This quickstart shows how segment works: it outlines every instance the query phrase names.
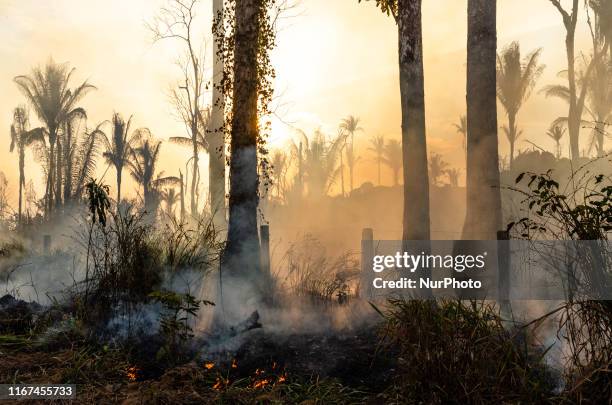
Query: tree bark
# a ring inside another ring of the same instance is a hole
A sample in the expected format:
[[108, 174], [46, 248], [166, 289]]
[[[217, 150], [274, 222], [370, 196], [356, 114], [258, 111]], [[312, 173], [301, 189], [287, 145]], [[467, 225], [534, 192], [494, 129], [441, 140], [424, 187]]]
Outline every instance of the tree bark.
[[[214, 83], [212, 91], [212, 106], [209, 133], [209, 141], [210, 139], [209, 152], [210, 156], [209, 163], [209, 194], [211, 210], [213, 216], [214, 224], [220, 229], [226, 227], [226, 206], [225, 199], [226, 195], [225, 184], [225, 169], [226, 165], [225, 158], [224, 110], [225, 108], [224, 95], [220, 88], [224, 72], [224, 64], [222, 59], [219, 54], [219, 47], [216, 39], [213, 43], [213, 79]], [[213, 0], [213, 19], [223, 15], [223, 0]], [[212, 35], [222, 35], [222, 32], [217, 32]]]
[[[261, 298], [260, 250], [257, 221], [258, 193], [257, 149], [258, 127], [258, 46], [260, 34], [260, 12], [263, 6], [261, 0], [235, 0], [235, 33], [233, 77], [233, 104], [231, 128], [231, 142], [229, 210], [229, 221], [227, 242], [221, 258], [221, 272], [224, 301], [233, 303], [256, 300]], [[226, 321], [237, 321], [240, 316], [238, 308], [232, 306], [225, 308]]]
[[513, 165], [515, 148], [515, 144], [518, 132], [516, 126], [516, 113], [512, 112], [509, 115], [509, 130], [510, 140], [509, 138], [510, 144], [510, 160], [509, 165], [511, 171], [513, 167]]
[[424, 82], [422, 42], [421, 7], [421, 0], [399, 0], [398, 6], [399, 56], [401, 105], [402, 113], [402, 135], [404, 191], [403, 240], [430, 240], [429, 188], [427, 158], [425, 117]]
[[467, 210], [462, 239], [473, 240], [495, 240], [502, 221], [501, 208], [497, 122], [496, 85], [496, 0], [468, 0], [467, 80]]

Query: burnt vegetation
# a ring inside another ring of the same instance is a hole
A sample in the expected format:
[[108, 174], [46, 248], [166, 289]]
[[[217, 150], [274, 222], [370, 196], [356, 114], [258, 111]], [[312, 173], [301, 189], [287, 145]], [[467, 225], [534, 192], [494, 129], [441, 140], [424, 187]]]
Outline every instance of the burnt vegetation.
[[[593, 49], [577, 67], [574, 39], [581, 2], [574, 0], [571, 11], [552, 0], [566, 31], [567, 83], [544, 87], [544, 94], [567, 102], [569, 112], [554, 120], [546, 134], [554, 143], [554, 151], [517, 149], [522, 133], [519, 114], [543, 72], [540, 48], [522, 57], [518, 41], [498, 50], [496, 0], [468, 0], [467, 112], [455, 126], [465, 153], [466, 169], [452, 167], [439, 152], [427, 150], [421, 0], [376, 0], [373, 4], [397, 25], [401, 106], [401, 141], [378, 134], [367, 138], [378, 184], [360, 180], [358, 140], [366, 130], [360, 118], [351, 114], [340, 120], [332, 135], [320, 128], [308, 133], [293, 126], [293, 139], [287, 149], [270, 150], [268, 139], [275, 110], [273, 52], [280, 18], [295, 6], [284, 0], [213, 0], [211, 28], [213, 74], [209, 77], [199, 18], [203, 0], [168, 0], [148, 27], [154, 42], [173, 42], [185, 54], [177, 57], [180, 78], [170, 87], [170, 102], [186, 133], [169, 137], [171, 143], [189, 148], [189, 158], [165, 173], [161, 160], [166, 145], [147, 127], [133, 128], [133, 117], [116, 113], [94, 125], [80, 102], [97, 88], [87, 81], [75, 83], [73, 68], [52, 59], [13, 80], [27, 103], [13, 109], [9, 151], [18, 153], [18, 206], [14, 213], [8, 203], [8, 179], [0, 175], [0, 218], [7, 235], [0, 244], [0, 383], [78, 384], [79, 403], [377, 404], [612, 403], [612, 303], [605, 298], [612, 287], [612, 254], [607, 245], [612, 226], [612, 185], [605, 143], [612, 102], [610, 87], [612, 1], [585, 1]], [[586, 243], [578, 275], [566, 281], [567, 297], [537, 316], [521, 316], [502, 309], [502, 302], [449, 299], [413, 300], [408, 295], [379, 300], [368, 296], [357, 240], [350, 239], [354, 228], [371, 236], [375, 220], [388, 238], [421, 241], [432, 239], [490, 240], [507, 224], [505, 235], [530, 242], [549, 240]], [[498, 156], [498, 98], [509, 122], [502, 127], [511, 148], [508, 159]], [[42, 190], [35, 190], [25, 157], [31, 155], [41, 168]], [[589, 147], [581, 153], [579, 138], [581, 129], [592, 129]], [[208, 154], [208, 191], [202, 186], [203, 154]], [[568, 132], [570, 157], [564, 158], [561, 143]], [[290, 240], [270, 238], [276, 226], [289, 228], [278, 234]], [[321, 222], [335, 229], [331, 236], [320, 228]], [[382, 172], [393, 180], [385, 187]], [[114, 179], [104, 178], [110, 168]]]

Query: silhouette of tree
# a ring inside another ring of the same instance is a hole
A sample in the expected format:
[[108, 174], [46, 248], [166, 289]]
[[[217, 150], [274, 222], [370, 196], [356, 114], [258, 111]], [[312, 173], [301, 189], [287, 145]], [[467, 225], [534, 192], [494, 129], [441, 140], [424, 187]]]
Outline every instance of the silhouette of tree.
[[465, 152], [466, 148], [467, 136], [467, 119], [466, 115], [461, 115], [458, 124], [453, 124], [456, 129], [458, 133], [462, 135], [462, 146]]
[[430, 178], [433, 185], [439, 185], [439, 178], [443, 176], [446, 170], [449, 165], [448, 163], [444, 161], [441, 155], [437, 153], [432, 153], [430, 156], [429, 162]]
[[566, 132], [566, 128], [559, 124], [553, 123], [549, 129], [548, 128], [547, 134], [550, 138], [554, 140], [556, 145], [556, 158], [560, 160], [561, 154], [561, 147], [560, 142]]
[[68, 119], [74, 114], [77, 104], [86, 94], [90, 90], [95, 88], [86, 81], [74, 88], [70, 88], [70, 81], [75, 69], [69, 69], [67, 64], [57, 64], [51, 58], [44, 67], [34, 67], [30, 75], [21, 75], [14, 78], [15, 83], [31, 105], [37, 116], [44, 125], [43, 130], [49, 142], [46, 188], [45, 192], [46, 208], [47, 215], [51, 213], [55, 197], [61, 204], [61, 184], [62, 168], [60, 164], [61, 158], [61, 148], [56, 148], [59, 132]]
[[303, 170], [309, 196], [313, 198], [318, 199], [328, 194], [336, 179], [340, 171], [338, 161], [340, 152], [344, 139], [340, 136], [330, 140], [319, 130], [316, 130], [311, 140], [301, 131], [302, 137]]
[[503, 127], [510, 144], [510, 168], [512, 168], [514, 158], [515, 144], [521, 133], [518, 129], [516, 119], [519, 111], [523, 104], [528, 99], [537, 80], [541, 75], [546, 66], [539, 64], [539, 60], [541, 49], [537, 49], [529, 54], [522, 60], [521, 55], [520, 46], [518, 42], [512, 42], [497, 56], [497, 94], [498, 98], [505, 109], [508, 117], [508, 125]]
[[387, 165], [391, 169], [393, 177], [393, 185], [398, 187], [399, 183], [399, 173], [402, 167], [403, 162], [402, 155], [403, 157], [402, 147], [400, 141], [393, 139], [388, 141], [385, 146], [383, 157], [383, 163]]
[[281, 200], [286, 190], [286, 176], [288, 167], [287, 156], [284, 152], [280, 150], [276, 150], [272, 155], [271, 163], [272, 167], [273, 175], [273, 182], [276, 192], [276, 197]]
[[176, 61], [182, 72], [182, 82], [175, 88], [171, 89], [170, 95], [171, 101], [189, 133], [189, 138], [173, 137], [172, 141], [192, 148], [192, 172], [190, 198], [191, 215], [195, 217], [198, 210], [197, 201], [199, 178], [199, 152], [208, 149], [205, 135], [209, 124], [206, 110], [202, 107], [204, 103], [203, 97], [206, 85], [204, 78], [204, 57], [195, 37], [196, 23], [196, 11], [199, 0], [168, 0], [166, 6], [162, 7], [152, 23], [148, 25], [156, 41], [167, 39], [174, 39], [180, 41], [186, 56]]
[[176, 192], [176, 188], [170, 187], [172, 188], [165, 188], [160, 191], [160, 200], [164, 203], [165, 207], [166, 214], [169, 219], [174, 219], [175, 217], [174, 207], [176, 203], [180, 200], [180, 196]]
[[607, 134], [606, 128], [612, 115], [612, 70], [609, 58], [602, 55], [594, 62], [591, 79], [587, 81], [587, 105], [585, 109], [592, 121], [593, 132], [591, 141], [589, 147], [589, 154], [595, 147], [598, 157], [605, 155], [604, 145], [604, 141]]
[[[575, 36], [578, 19], [579, 7], [579, 0], [572, 0], [572, 7], [570, 12], [566, 11], [561, 4], [559, 0], [549, 0], [561, 15], [566, 32], [566, 37], [565, 42], [568, 68], [566, 73], [568, 82], [566, 97], [569, 107], [569, 111], [566, 118], [570, 143], [571, 159], [578, 159], [580, 156], [580, 150], [579, 143], [580, 129], [586, 94], [587, 86], [583, 85], [578, 93], [578, 83], [580, 79], [585, 83], [590, 79], [591, 71], [593, 67], [593, 63], [599, 56], [599, 51], [595, 48], [593, 57], [581, 77], [578, 77], [575, 65], [576, 58], [575, 47]], [[547, 94], [557, 95], [549, 87]]]
[[385, 145], [385, 141], [384, 136], [379, 135], [370, 139], [371, 146], [367, 149], [374, 153], [377, 165], [378, 185], [381, 186], [381, 167], [383, 160]]
[[349, 171], [349, 187], [351, 192], [354, 188], [354, 169], [357, 162], [358, 158], [355, 154], [354, 141], [354, 137], [356, 132], [363, 131], [363, 128], [359, 127], [360, 119], [354, 116], [350, 115], [347, 118], [343, 119], [340, 125], [341, 129], [347, 132], [351, 140], [349, 145], [346, 149], [347, 164]]
[[445, 174], [447, 175], [449, 180], [449, 184], [453, 187], [458, 187], [459, 185], [459, 180], [461, 176], [461, 169], [453, 168], [445, 170]]
[[40, 128], [30, 131], [29, 128], [29, 115], [25, 106], [17, 106], [13, 112], [13, 122], [10, 129], [11, 137], [10, 152], [17, 151], [18, 155], [19, 176], [18, 209], [18, 224], [21, 225], [22, 220], [23, 198], [23, 190], [25, 186], [25, 149], [36, 142], [44, 142], [44, 136], [43, 132]]
[[128, 162], [130, 169], [130, 173], [132, 177], [142, 189], [142, 195], [144, 210], [155, 217], [160, 201], [159, 189], [164, 186], [177, 185], [180, 181], [178, 178], [169, 176], [164, 178], [163, 172], [157, 173], [157, 164], [161, 147], [161, 141], [155, 140], [149, 130], [144, 128], [136, 130], [134, 137], [134, 145], [130, 150], [130, 159]]
[[105, 135], [103, 139], [105, 150], [103, 156], [108, 164], [113, 166], [116, 173], [117, 195], [117, 206], [119, 206], [121, 199], [122, 173], [124, 168], [127, 164], [130, 156], [133, 139], [129, 134], [132, 117], [131, 115], [127, 123], [119, 113], [114, 113], [111, 121], [112, 131], [110, 140]]

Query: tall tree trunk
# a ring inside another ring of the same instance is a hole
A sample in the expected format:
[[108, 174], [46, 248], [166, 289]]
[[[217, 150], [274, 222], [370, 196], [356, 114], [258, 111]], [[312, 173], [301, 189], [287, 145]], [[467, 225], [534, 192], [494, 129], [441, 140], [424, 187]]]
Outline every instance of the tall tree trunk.
[[421, 0], [399, 0], [398, 7], [399, 53], [401, 105], [402, 113], [402, 136], [404, 187], [403, 240], [430, 240], [429, 190], [425, 119], [424, 80], [422, 44], [421, 13]]
[[514, 158], [515, 146], [518, 132], [516, 126], [516, 113], [511, 113], [508, 115], [509, 119], [509, 131], [510, 153], [510, 160], [509, 165], [511, 171], [513, 167]]
[[340, 149], [340, 166], [339, 171], [340, 169], [341, 187], [342, 197], [345, 197], [345, 189], [344, 170], [343, 151], [344, 150]]
[[[226, 226], [225, 187], [225, 145], [224, 122], [224, 113], [225, 105], [223, 93], [220, 88], [224, 73], [224, 64], [222, 59], [219, 54], [220, 50], [216, 39], [213, 43], [213, 77], [214, 83], [212, 91], [212, 104], [209, 134], [209, 184], [210, 204], [215, 225], [219, 228], [223, 228]], [[213, 0], [213, 19], [223, 15], [223, 0]], [[223, 35], [223, 32], [218, 32], [213, 35]]]
[[121, 200], [121, 193], [122, 175], [122, 171], [123, 167], [121, 166], [117, 168], [116, 167], [117, 173], [116, 179], [117, 181], [117, 206], [119, 207]]
[[[258, 126], [258, 69], [257, 62], [260, 31], [260, 13], [263, 7], [262, 0], [235, 0], [235, 26], [233, 84], [233, 105], [231, 129], [230, 191], [229, 196], [229, 221], [227, 242], [221, 258], [222, 279], [224, 300], [231, 302], [235, 307], [236, 300], [256, 300], [261, 298], [262, 282], [260, 271], [260, 251], [257, 221], [258, 192], [257, 148]], [[227, 321], [237, 321], [242, 315], [237, 313], [238, 309], [227, 307], [224, 312], [228, 317]]]
[[198, 183], [199, 171], [199, 159], [197, 141], [197, 129], [192, 129], [193, 153], [193, 164], [191, 184], [190, 200], [190, 204], [191, 216], [195, 219], [197, 216], [197, 210], [196, 195]]
[[62, 195], [62, 183], [63, 175], [62, 171], [64, 163], [62, 158], [63, 152], [63, 144], [58, 137], [56, 147], [56, 177], [55, 182], [56, 180], [55, 191], [56, 197], [55, 204], [58, 209], [60, 208], [63, 200]]
[[472, 240], [487, 239], [494, 240], [501, 225], [501, 209], [497, 122], [496, 85], [496, 0], [469, 0], [468, 4], [467, 79], [467, 124], [468, 128], [467, 145], [467, 210], [462, 239]]
[[[18, 208], [18, 225], [20, 226], [22, 222], [22, 204], [23, 188], [25, 184], [25, 175], [24, 171], [25, 159], [25, 146], [22, 141], [19, 147], [19, 185]], [[23, 136], [23, 132], [21, 135]]]
[[185, 194], [185, 185], [184, 178], [182, 172], [183, 171], [179, 171], [180, 177], [180, 200], [181, 198], [180, 207], [180, 213], [181, 222], [182, 224], [185, 220], [185, 200], [184, 202]]
[[55, 148], [56, 136], [54, 128], [49, 128], [49, 144], [48, 167], [46, 190], [47, 217], [50, 217], [52, 215], [54, 204], [53, 204], [55, 169]]

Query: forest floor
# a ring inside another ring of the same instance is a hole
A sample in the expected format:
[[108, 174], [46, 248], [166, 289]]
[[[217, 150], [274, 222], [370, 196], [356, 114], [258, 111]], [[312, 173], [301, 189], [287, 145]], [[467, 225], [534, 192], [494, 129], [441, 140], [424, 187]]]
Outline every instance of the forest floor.
[[[239, 345], [223, 359], [216, 354], [209, 360], [202, 354], [172, 365], [160, 366], [154, 358], [143, 359], [141, 355], [134, 355], [133, 348], [105, 346], [93, 343], [78, 332], [80, 326], [55, 330], [51, 338], [48, 332], [26, 333], [17, 321], [28, 318], [28, 306], [36, 304], [18, 302], [9, 310], [0, 308], [0, 381], [7, 383], [22, 383], [57, 384], [69, 382], [77, 384], [77, 403], [111, 404], [194, 403], [301, 403], [305, 404], [366, 403], [390, 384], [398, 360], [388, 351], [377, 351], [379, 340], [378, 327], [374, 326], [355, 331], [324, 333], [277, 334], [267, 331], [265, 327], [244, 332], [239, 338]], [[18, 403], [43, 403], [33, 400]]]

